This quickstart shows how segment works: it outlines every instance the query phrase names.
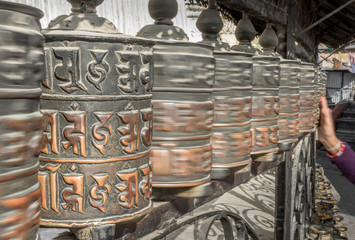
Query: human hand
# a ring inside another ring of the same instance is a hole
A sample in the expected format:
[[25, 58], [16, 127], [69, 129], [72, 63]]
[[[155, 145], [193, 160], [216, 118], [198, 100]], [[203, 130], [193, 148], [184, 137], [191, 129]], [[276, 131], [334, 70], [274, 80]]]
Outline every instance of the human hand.
[[328, 106], [327, 101], [325, 97], [321, 96], [320, 99], [320, 124], [318, 130], [318, 138], [319, 140], [324, 146], [330, 154], [334, 154], [337, 153], [340, 148], [340, 143], [339, 145], [340, 140], [336, 137], [334, 124], [332, 116], [332, 111]]

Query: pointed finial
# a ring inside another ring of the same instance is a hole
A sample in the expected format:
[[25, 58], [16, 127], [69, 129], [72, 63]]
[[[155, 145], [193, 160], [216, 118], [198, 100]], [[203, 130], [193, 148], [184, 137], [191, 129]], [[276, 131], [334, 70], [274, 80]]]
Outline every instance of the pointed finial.
[[218, 33], [222, 30], [223, 26], [223, 22], [217, 10], [216, 0], [209, 0], [209, 7], [203, 11], [202, 12], [199, 17], [196, 23], [197, 28], [202, 32], [202, 36], [204, 41], [217, 41], [218, 37]]
[[267, 23], [266, 27], [262, 34], [260, 35], [259, 42], [260, 44], [263, 48], [264, 54], [265, 52], [269, 53], [271, 52], [273, 53], [278, 44], [278, 39], [276, 34], [272, 27], [272, 25], [271, 23]]
[[240, 20], [239, 21], [237, 25], [235, 35], [238, 41], [239, 41], [239, 45], [251, 45], [251, 43], [255, 37], [256, 35], [256, 31], [252, 23], [249, 18], [247, 13], [243, 12], [242, 19]]
[[96, 7], [100, 5], [104, 0], [66, 0], [72, 5], [72, 9], [71, 9], [73, 13], [96, 13]]
[[169, 25], [173, 25], [172, 19], [177, 16], [178, 9], [178, 5], [176, 0], [149, 0], [148, 7], [149, 13], [151, 17], [155, 20], [155, 24]]

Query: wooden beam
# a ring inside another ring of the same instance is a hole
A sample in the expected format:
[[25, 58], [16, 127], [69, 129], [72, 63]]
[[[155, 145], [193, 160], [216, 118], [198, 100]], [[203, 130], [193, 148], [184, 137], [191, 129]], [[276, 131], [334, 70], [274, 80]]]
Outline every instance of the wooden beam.
[[319, 24], [320, 23], [327, 19], [333, 15], [340, 11], [347, 6], [354, 2], [355, 2], [355, 0], [349, 0], [348, 2], [342, 5], [325, 16], [312, 24], [308, 27], [303, 30], [296, 35], [298, 36], [308, 31]]
[[286, 26], [287, 24], [287, 13], [285, 9], [279, 7], [272, 4], [266, 0], [217, 0], [218, 3], [227, 7], [227, 8], [239, 11], [244, 11], [255, 17], [268, 21]]

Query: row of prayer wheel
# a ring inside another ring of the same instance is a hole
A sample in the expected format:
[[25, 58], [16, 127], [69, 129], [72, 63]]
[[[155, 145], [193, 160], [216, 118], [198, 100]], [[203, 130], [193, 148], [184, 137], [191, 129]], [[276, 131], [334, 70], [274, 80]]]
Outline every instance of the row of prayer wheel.
[[[262, 52], [251, 45], [256, 33], [246, 13], [238, 24], [236, 34], [239, 44], [231, 47], [217, 39], [223, 25], [214, 1], [210, 1], [209, 8], [202, 12], [196, 25], [203, 35], [203, 42], [190, 43], [183, 30], [173, 25], [172, 20], [178, 11], [176, 0], [149, 0], [148, 8], [155, 23], [142, 28], [136, 37], [120, 34], [110, 21], [96, 15], [96, 7], [104, 0], [71, 0], [72, 14], [57, 17], [41, 34], [39, 23], [42, 13], [38, 10], [27, 6], [0, 1], [0, 63], [0, 98], [2, 109], [0, 119], [2, 137], [1, 141], [0, 196], [0, 239], [8, 239], [17, 234], [23, 234], [24, 239], [35, 239], [41, 210], [40, 225], [61, 227], [78, 228], [138, 220], [152, 208], [151, 189], [181, 189], [209, 188], [211, 179], [221, 179], [254, 161], [275, 161], [280, 151], [290, 150], [293, 144], [306, 134], [315, 130], [319, 115], [319, 96], [324, 96], [326, 75], [312, 64], [295, 60], [283, 59], [274, 52], [278, 38], [269, 23], [260, 38]], [[204, 193], [191, 194], [198, 197]], [[39, 103], [43, 118], [38, 110]]]

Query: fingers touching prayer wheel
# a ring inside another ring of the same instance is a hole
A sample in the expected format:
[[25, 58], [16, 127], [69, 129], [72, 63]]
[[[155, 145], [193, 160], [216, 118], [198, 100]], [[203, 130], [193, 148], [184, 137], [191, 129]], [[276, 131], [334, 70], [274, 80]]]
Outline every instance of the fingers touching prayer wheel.
[[39, 102], [41, 91], [39, 87], [44, 72], [43, 55], [43, 37], [40, 32], [39, 19], [44, 15], [40, 10], [24, 5], [0, 1], [0, 104], [1, 108], [0, 117], [0, 132], [1, 136], [0, 147], [0, 240], [20, 239], [33, 240], [38, 239], [37, 230], [39, 226], [40, 210], [40, 185], [38, 179], [39, 162], [37, 157], [40, 141], [42, 135], [41, 128], [42, 117], [39, 111]]
[[[53, 20], [43, 32], [45, 36], [46, 77], [42, 83], [43, 94], [41, 98], [41, 107], [44, 118], [43, 124], [44, 130], [43, 146], [40, 156], [40, 170], [39, 177], [42, 188], [42, 213], [41, 224], [48, 226], [79, 228], [118, 223], [139, 219], [151, 209], [151, 165], [149, 157], [152, 134], [152, 114], [151, 93], [153, 81], [152, 41], [119, 34], [111, 22], [97, 16], [95, 7], [104, 1], [70, 0], [72, 12], [69, 16], [64, 15]], [[81, 232], [76, 231], [77, 237], [84, 238]], [[113, 238], [114, 233], [104, 239]]]

